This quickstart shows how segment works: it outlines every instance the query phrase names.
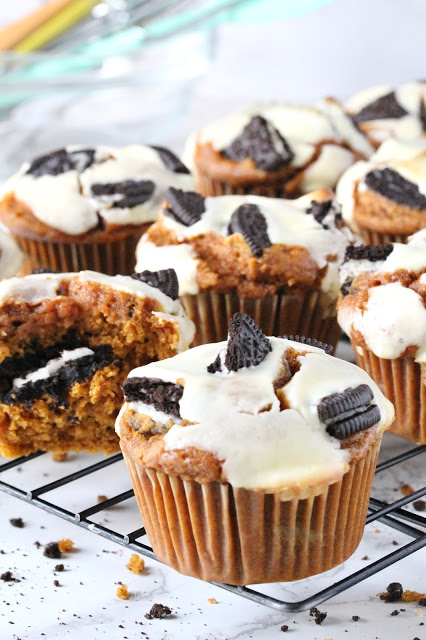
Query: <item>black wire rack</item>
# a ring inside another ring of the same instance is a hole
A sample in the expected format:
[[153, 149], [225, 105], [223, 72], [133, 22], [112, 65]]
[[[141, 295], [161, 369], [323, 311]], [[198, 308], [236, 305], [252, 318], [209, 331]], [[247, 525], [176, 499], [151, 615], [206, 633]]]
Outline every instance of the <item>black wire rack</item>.
[[[378, 521], [409, 536], [412, 540], [399, 548], [335, 583], [305, 599], [291, 602], [278, 599], [253, 588], [212, 583], [226, 590], [260, 604], [285, 612], [296, 612], [313, 607], [335, 596], [426, 546], [426, 518], [418, 513], [409, 512], [404, 507], [426, 495], [426, 486], [389, 504], [376, 498], [371, 498], [366, 524]], [[61, 506], [42, 498], [45, 494], [122, 461], [122, 454], [115, 454], [47, 484], [28, 490], [24, 490], [4, 481], [0, 480], [0, 490], [110, 540], [124, 546], [152, 559], [157, 560], [151, 547], [138, 539], [146, 535], [145, 529], [141, 527], [124, 535], [95, 522], [90, 518], [100, 512], [133, 498], [134, 492], [130, 489], [78, 512], [68, 510]], [[417, 446], [378, 465], [376, 474], [406, 462], [418, 456], [426, 454], [426, 446]], [[38, 457], [46, 454], [40, 452], [29, 456], [12, 460], [0, 466], [0, 474], [28, 463]]]

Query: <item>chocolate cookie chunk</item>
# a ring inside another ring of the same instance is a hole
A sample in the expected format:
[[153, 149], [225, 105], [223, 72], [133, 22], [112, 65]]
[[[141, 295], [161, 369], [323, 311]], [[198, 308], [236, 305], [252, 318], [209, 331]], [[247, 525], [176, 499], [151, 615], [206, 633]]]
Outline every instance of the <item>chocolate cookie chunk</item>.
[[34, 159], [25, 173], [36, 177], [40, 177], [44, 175], [50, 175], [55, 176], [71, 170], [75, 170], [79, 173], [81, 173], [95, 162], [95, 150], [90, 148], [72, 151], [70, 152], [63, 148], [45, 154]]
[[313, 200], [310, 207], [307, 209], [307, 213], [312, 215], [318, 223], [322, 224], [323, 220], [333, 207], [333, 200], [328, 200], [320, 202]]
[[245, 204], [237, 208], [232, 215], [228, 228], [228, 234], [239, 233], [242, 235], [249, 246], [254, 256], [258, 258], [263, 255], [263, 250], [271, 246], [271, 242], [268, 236], [266, 219], [260, 211], [257, 205], [251, 204]]
[[250, 316], [239, 312], [234, 314], [230, 324], [228, 340], [225, 353], [219, 353], [214, 362], [207, 366], [208, 373], [215, 373], [222, 370], [223, 365], [229, 371], [237, 371], [242, 368], [259, 365], [272, 349], [270, 342]]
[[270, 172], [276, 171], [290, 164], [294, 158], [294, 154], [287, 142], [275, 127], [263, 117], [258, 115], [253, 117], [243, 131], [226, 149], [221, 152], [223, 156], [239, 163], [251, 157], [257, 168]]
[[381, 417], [379, 407], [371, 402], [374, 396], [371, 388], [366, 384], [362, 384], [354, 388], [350, 387], [339, 393], [334, 393], [323, 398], [318, 405], [318, 416], [321, 422], [327, 425], [327, 432], [338, 439], [343, 439], [353, 434], [366, 429], [378, 423]]
[[300, 343], [305, 345], [314, 347], [319, 348], [329, 355], [333, 354], [333, 347], [330, 345], [309, 337], [301, 336], [297, 335], [293, 336], [294, 335], [282, 335], [281, 338]]
[[183, 387], [174, 383], [164, 382], [162, 379], [142, 377], [130, 377], [123, 383], [123, 391], [127, 402], [137, 402], [139, 401], [152, 406], [157, 410], [176, 417], [181, 418], [180, 413], [179, 402], [183, 394]]
[[96, 183], [91, 186], [91, 191], [94, 196], [103, 197], [110, 197], [110, 206], [116, 208], [132, 208], [145, 202], [150, 199], [153, 194], [155, 189], [155, 185], [153, 181], [149, 180], [134, 181], [133, 179], [115, 183]]
[[154, 272], [145, 269], [143, 272], [132, 274], [131, 278], [144, 282], [153, 287], [157, 288], [170, 298], [174, 300], [178, 299], [178, 294], [179, 286], [177, 276], [175, 270], [171, 268]]
[[168, 205], [164, 210], [164, 214], [165, 214], [173, 218], [178, 222], [187, 226], [191, 226], [200, 220], [205, 208], [204, 198], [198, 193], [189, 191], [185, 192], [182, 190], [171, 187], [166, 192], [165, 197]]
[[392, 252], [394, 248], [393, 243], [386, 243], [381, 245], [348, 245], [345, 252], [344, 262], [351, 260], [366, 260], [374, 262], [385, 260]]
[[400, 118], [404, 116], [408, 113], [399, 103], [396, 98], [395, 92], [391, 92], [378, 98], [361, 109], [353, 118], [354, 122], [358, 125], [366, 121], [393, 118]]
[[394, 170], [389, 168], [385, 168], [381, 170], [377, 169], [370, 172], [365, 176], [365, 182], [368, 187], [383, 196], [403, 206], [407, 206], [415, 209], [426, 210], [426, 198], [419, 190], [417, 185], [407, 180]]
[[177, 156], [172, 152], [170, 150], [163, 147], [151, 145], [151, 148], [157, 151], [159, 155], [165, 166], [175, 173], [188, 174], [190, 173], [189, 169], [185, 166]]

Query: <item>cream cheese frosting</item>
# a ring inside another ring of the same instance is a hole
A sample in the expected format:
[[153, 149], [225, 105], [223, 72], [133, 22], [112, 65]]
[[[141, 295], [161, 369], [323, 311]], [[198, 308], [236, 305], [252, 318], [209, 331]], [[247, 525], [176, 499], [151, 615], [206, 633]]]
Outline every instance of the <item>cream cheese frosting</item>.
[[389, 96], [396, 105], [399, 112], [398, 117], [392, 116], [384, 117], [386, 113], [386, 107], [378, 110], [378, 117], [372, 109], [371, 115], [360, 119], [359, 125], [371, 138], [374, 142], [379, 144], [390, 137], [405, 139], [412, 139], [421, 137], [425, 135], [425, 125], [424, 121], [425, 115], [422, 116], [422, 107], [426, 102], [426, 82], [409, 82], [401, 85], [395, 89], [388, 85], [381, 85], [362, 90], [351, 97], [345, 104], [347, 111], [357, 119], [357, 114], [377, 101]]
[[356, 223], [354, 219], [355, 195], [357, 191], [361, 192], [369, 189], [365, 183], [365, 178], [369, 172], [388, 168], [392, 169], [408, 181], [416, 185], [420, 193], [426, 196], [426, 139], [410, 140], [397, 140], [391, 139], [384, 142], [369, 161], [359, 161], [345, 171], [338, 182], [336, 189], [336, 198], [342, 208], [342, 216], [349, 225], [356, 229]]
[[[290, 489], [302, 489], [308, 486], [338, 480], [348, 469], [350, 452], [340, 447], [340, 441], [328, 434], [325, 426], [318, 417], [318, 405], [323, 397], [363, 384], [370, 385], [381, 416], [377, 428], [382, 431], [392, 420], [394, 408], [367, 374], [354, 365], [327, 355], [320, 349], [279, 338], [269, 338], [271, 350], [260, 364], [233, 371], [207, 372], [206, 368], [226, 346], [226, 342], [200, 346], [170, 359], [138, 368], [132, 371], [128, 376], [154, 378], [173, 383], [183, 380], [183, 393], [179, 403], [181, 418], [195, 424], [180, 425], [178, 419], [154, 410], [143, 402], [131, 402], [123, 406], [140, 414], [153, 416], [157, 420], [166, 423], [171, 419], [175, 422], [164, 437], [166, 451], [193, 447], [212, 453], [221, 462], [224, 475], [233, 486], [270, 491]], [[289, 407], [282, 410], [273, 383], [279, 376], [285, 352], [290, 347], [307, 353], [297, 357], [300, 367], [283, 389]], [[123, 408], [115, 425], [119, 434]]]
[[[156, 217], [168, 187], [188, 189], [195, 188], [191, 174], [171, 170], [166, 164], [159, 150], [152, 147], [141, 145], [132, 145], [127, 147], [112, 147], [100, 146], [94, 150], [93, 163], [88, 166], [80, 165], [55, 174], [32, 175], [31, 166], [28, 162], [0, 188], [0, 195], [14, 194], [16, 199], [26, 204], [40, 221], [53, 228], [70, 235], [77, 235], [85, 233], [97, 227], [100, 218], [108, 224], [115, 225], [138, 225], [153, 221]], [[145, 201], [135, 204], [133, 191], [127, 207], [118, 203], [125, 197], [126, 189], [133, 188], [131, 183], [145, 182], [147, 191]], [[71, 154], [86, 151], [83, 146], [68, 146], [64, 151]], [[102, 185], [112, 186], [102, 190]], [[113, 185], [120, 185], [117, 190]], [[99, 193], [103, 190], [108, 193]]]
[[52, 299], [60, 295], [60, 287], [62, 282], [67, 281], [93, 282], [116, 290], [120, 292], [138, 296], [142, 298], [147, 297], [157, 300], [162, 310], [153, 312], [161, 321], [171, 321], [179, 326], [179, 336], [178, 350], [187, 348], [193, 340], [195, 330], [193, 323], [186, 315], [178, 299], [174, 300], [157, 288], [134, 278], [119, 275], [111, 276], [91, 271], [83, 271], [76, 273], [45, 273], [29, 275], [22, 278], [15, 277], [3, 280], [0, 284], [0, 304], [9, 300], [36, 305], [47, 299]]
[[[426, 361], [426, 310], [423, 297], [413, 289], [405, 286], [399, 281], [372, 287], [368, 291], [368, 298], [363, 309], [345, 304], [345, 297], [340, 303], [338, 309], [338, 321], [344, 331], [349, 335], [355, 330], [362, 335], [369, 350], [380, 358], [395, 359], [401, 356], [408, 347], [416, 346], [415, 360], [421, 363]], [[385, 274], [395, 274], [403, 270], [413, 273], [418, 273], [420, 283], [426, 285], [426, 277], [424, 273], [426, 269], [426, 234], [423, 230], [410, 237], [408, 244], [392, 243], [393, 249], [385, 260], [374, 262], [367, 260], [350, 260], [343, 264], [341, 271], [341, 282], [350, 281], [362, 273]]]
[[4, 278], [9, 278], [13, 276], [18, 272], [22, 265], [23, 259], [23, 255], [17, 244], [6, 229], [0, 224], [0, 280]]
[[336, 210], [332, 210], [322, 224], [307, 212], [315, 198], [314, 193], [295, 200], [277, 199], [251, 195], [240, 196], [236, 195], [212, 197], [205, 197], [204, 202], [204, 211], [197, 222], [189, 226], [184, 225], [168, 215], [161, 215], [161, 224], [175, 233], [181, 245], [157, 246], [143, 236], [139, 242], [136, 253], [136, 271], [151, 268], [161, 269], [171, 267], [175, 269], [179, 282], [179, 295], [196, 294], [199, 290], [196, 278], [198, 259], [192, 247], [187, 243], [188, 239], [203, 235], [210, 232], [227, 237], [229, 224], [232, 215], [239, 206], [249, 204], [256, 205], [266, 220], [268, 235], [272, 244], [280, 244], [305, 247], [320, 268], [328, 267], [322, 281], [322, 288], [333, 297], [337, 297], [339, 287], [338, 266], [343, 260], [346, 247], [353, 238], [348, 228], [338, 229], [334, 222]]

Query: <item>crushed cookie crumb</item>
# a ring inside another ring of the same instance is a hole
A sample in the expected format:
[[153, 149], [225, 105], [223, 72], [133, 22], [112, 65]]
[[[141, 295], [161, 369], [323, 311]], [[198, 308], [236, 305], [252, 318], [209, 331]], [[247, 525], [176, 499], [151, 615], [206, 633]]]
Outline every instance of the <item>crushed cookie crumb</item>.
[[51, 542], [47, 544], [46, 544], [44, 548], [43, 555], [49, 558], [53, 559], [57, 559], [61, 558], [62, 554], [58, 544], [58, 542]]
[[60, 563], [62, 564], [59, 564], [55, 565], [54, 571], [59, 572], [61, 572], [65, 570], [64, 564]]
[[21, 517], [17, 517], [19, 518], [11, 518], [10, 520], [10, 524], [15, 527], [18, 528], [22, 528], [26, 525], [25, 524]]
[[54, 586], [58, 587], [62, 586], [61, 585], [57, 579], [55, 579], [54, 582]]
[[289, 628], [288, 625], [282, 625], [280, 629], [283, 632], [287, 632]]
[[321, 625], [327, 616], [327, 612], [321, 612], [315, 607], [311, 607], [309, 615], [314, 618], [315, 624], [320, 625]]
[[423, 500], [418, 500], [414, 502], [413, 503], [413, 507], [416, 511], [420, 511], [421, 512], [426, 510], [426, 502]]
[[59, 550], [63, 553], [67, 553], [73, 551], [74, 546], [74, 542], [70, 539], [61, 539], [58, 543]]
[[116, 593], [117, 597], [123, 600], [125, 600], [129, 599], [129, 594], [128, 590], [127, 585], [121, 584], [122, 585], [117, 588]]
[[352, 619], [354, 622], [358, 622], [360, 620], [360, 616], [356, 615], [354, 615], [353, 614]]
[[139, 574], [143, 572], [145, 566], [145, 562], [143, 558], [137, 554], [132, 554], [130, 560], [126, 565], [126, 567], [134, 573]]
[[392, 611], [390, 615], [392, 616], [396, 616], [400, 614], [400, 612], [399, 611], [395, 609], [396, 610]]
[[9, 570], [0, 575], [0, 580], [4, 581], [5, 582], [19, 582], [21, 581], [17, 578], [14, 578], [12, 572]]
[[169, 607], [159, 603], [155, 603], [151, 608], [149, 612], [145, 614], [144, 618], [151, 619], [156, 618], [160, 619], [165, 617], [171, 615], [172, 611]]

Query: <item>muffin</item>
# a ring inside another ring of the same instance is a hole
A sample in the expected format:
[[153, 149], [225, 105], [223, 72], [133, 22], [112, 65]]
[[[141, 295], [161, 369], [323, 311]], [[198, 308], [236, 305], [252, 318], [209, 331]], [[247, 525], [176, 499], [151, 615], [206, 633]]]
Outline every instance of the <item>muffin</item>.
[[56, 274], [46, 273], [4, 280], [0, 284], [0, 455], [11, 457], [26, 455], [41, 450], [62, 454], [71, 451], [102, 451], [108, 453], [118, 450], [118, 439], [114, 430], [114, 423], [122, 402], [121, 385], [132, 368], [141, 363], [169, 357], [188, 347], [193, 337], [193, 324], [186, 318], [177, 298], [177, 281], [175, 273], [171, 270], [167, 272], [146, 272], [133, 276], [110, 276], [89, 271]]
[[295, 200], [274, 199], [258, 196], [241, 196], [203, 197], [196, 193], [184, 192], [171, 188], [166, 195], [167, 202], [158, 220], [141, 239], [137, 249], [137, 272], [147, 268], [161, 269], [171, 267], [175, 269], [179, 279], [179, 292], [184, 308], [197, 327], [194, 345], [225, 340], [232, 315], [238, 311], [249, 313], [267, 335], [296, 334], [308, 336], [335, 345], [340, 334], [336, 319], [336, 303], [339, 291], [338, 265], [342, 262], [347, 244], [354, 240], [348, 228], [343, 226], [340, 213], [330, 190], [319, 190]]
[[360, 161], [347, 170], [340, 179], [336, 191], [336, 197], [341, 205], [343, 217], [346, 223], [359, 233], [366, 243], [379, 244], [390, 242], [406, 242], [409, 236], [426, 226], [426, 138], [412, 141], [389, 140], [384, 143], [368, 162]]
[[413, 139], [425, 136], [426, 128], [426, 82], [419, 81], [401, 84], [396, 90], [386, 85], [375, 86], [359, 92], [352, 96], [346, 103], [345, 107], [357, 126], [368, 136], [372, 144], [377, 147], [384, 141], [389, 138]]
[[232, 194], [252, 194], [278, 198], [296, 197], [314, 190], [325, 187], [334, 188], [340, 175], [357, 160], [368, 158], [374, 150], [367, 139], [356, 127], [338, 102], [332, 99], [326, 99], [317, 108], [288, 104], [258, 105], [231, 115], [204, 127], [188, 141], [184, 159], [193, 170], [198, 190], [204, 196], [214, 196]]
[[193, 180], [188, 170], [172, 152], [160, 147], [135, 145], [122, 148], [112, 147], [87, 148], [80, 146], [72, 146], [51, 152], [23, 165], [20, 170], [2, 186], [0, 198], [0, 220], [9, 229], [31, 261], [31, 269], [43, 267], [66, 272], [91, 269], [112, 275], [119, 274], [130, 275], [133, 271], [133, 255], [140, 236], [155, 219], [167, 188], [171, 186], [187, 189], [193, 188]]
[[240, 585], [245, 584], [297, 580], [329, 569], [347, 559], [356, 550], [363, 533], [370, 490], [382, 434], [393, 418], [393, 408], [367, 374], [356, 366], [325, 354], [322, 343], [264, 336], [250, 317], [237, 313], [232, 321], [227, 342], [197, 347], [168, 360], [134, 369], [123, 385], [126, 401], [117, 420], [117, 431], [147, 533], [157, 558], [183, 573], [201, 579]]
[[0, 225], [0, 279], [12, 277], [17, 274], [22, 267], [23, 263], [23, 255], [17, 244], [6, 229]]
[[347, 247], [347, 259], [342, 268], [342, 293], [338, 307], [338, 319], [342, 328], [350, 337], [355, 353], [357, 364], [369, 373], [386, 396], [395, 406], [396, 419], [390, 431], [418, 443], [426, 444], [426, 253], [426, 229], [411, 237], [408, 244], [391, 243], [378, 246]]

